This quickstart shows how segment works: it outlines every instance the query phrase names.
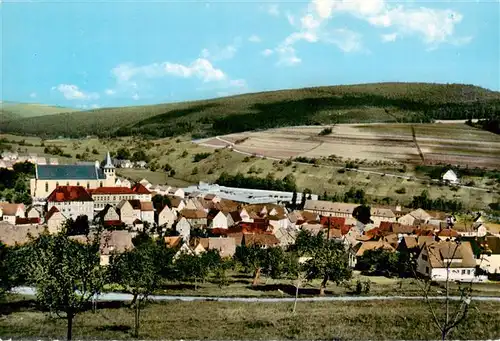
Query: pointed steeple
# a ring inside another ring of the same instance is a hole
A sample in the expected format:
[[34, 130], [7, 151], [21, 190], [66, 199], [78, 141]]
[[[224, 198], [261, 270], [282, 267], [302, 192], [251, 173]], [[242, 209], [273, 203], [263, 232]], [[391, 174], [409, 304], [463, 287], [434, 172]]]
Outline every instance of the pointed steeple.
[[110, 154], [108, 150], [106, 157], [106, 162], [104, 168], [107, 169], [111, 168], [115, 168], [111, 160]]

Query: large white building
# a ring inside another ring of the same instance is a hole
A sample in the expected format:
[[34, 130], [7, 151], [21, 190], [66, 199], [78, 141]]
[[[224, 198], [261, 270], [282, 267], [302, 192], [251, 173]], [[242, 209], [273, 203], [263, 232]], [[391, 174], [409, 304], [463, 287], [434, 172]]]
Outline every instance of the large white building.
[[53, 206], [66, 217], [74, 220], [79, 216], [86, 215], [90, 221], [94, 216], [94, 202], [88, 192], [81, 186], [60, 186], [55, 189], [52, 192], [47, 198], [47, 207], [49, 211]]

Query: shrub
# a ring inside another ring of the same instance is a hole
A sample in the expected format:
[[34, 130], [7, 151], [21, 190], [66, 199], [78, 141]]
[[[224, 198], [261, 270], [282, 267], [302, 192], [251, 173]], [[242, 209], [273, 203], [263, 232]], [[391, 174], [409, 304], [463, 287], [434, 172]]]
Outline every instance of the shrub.
[[198, 162], [209, 157], [212, 154], [208, 152], [204, 153], [199, 153], [195, 154], [193, 158], [193, 162]]
[[198, 168], [196, 167], [195, 166], [192, 170], [191, 175], [195, 175], [198, 174]]
[[241, 161], [245, 163], [246, 163], [250, 161], [250, 157], [248, 156], [247, 156]]
[[96, 148], [93, 148], [92, 150], [92, 154], [96, 155], [100, 154], [99, 153]]
[[214, 172], [212, 168], [210, 168], [207, 173], [208, 174], [213, 174], [213, 172]]
[[185, 149], [181, 155], [181, 158], [184, 158], [188, 156], [189, 154]]
[[406, 192], [406, 188], [402, 187], [397, 189], [394, 191], [398, 194], [405, 194]]
[[325, 128], [317, 135], [322, 136], [330, 135], [332, 132], [332, 128], [330, 127], [326, 128]]

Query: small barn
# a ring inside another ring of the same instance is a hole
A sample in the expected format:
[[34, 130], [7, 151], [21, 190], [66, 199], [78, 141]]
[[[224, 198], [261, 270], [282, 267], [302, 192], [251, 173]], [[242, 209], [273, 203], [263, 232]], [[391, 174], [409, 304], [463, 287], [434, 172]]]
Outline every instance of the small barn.
[[454, 171], [450, 169], [443, 174], [442, 179], [445, 182], [452, 184], [458, 184], [459, 182], [458, 176], [457, 175]]

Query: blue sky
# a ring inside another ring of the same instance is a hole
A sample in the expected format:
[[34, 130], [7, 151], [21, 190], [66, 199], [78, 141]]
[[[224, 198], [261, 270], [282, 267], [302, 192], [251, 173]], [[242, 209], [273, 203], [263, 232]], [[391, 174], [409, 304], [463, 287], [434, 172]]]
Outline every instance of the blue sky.
[[2, 28], [1, 101], [33, 102], [87, 109], [100, 107], [150, 104], [216, 97], [239, 93], [308, 86], [391, 81], [411, 81], [473, 84], [500, 91], [500, 14], [498, 1], [447, 1], [433, 2], [373, 0], [306, 0], [298, 2], [231, 1], [211, 2], [88, 1], [14, 2], [4, 0], [0, 5]]

